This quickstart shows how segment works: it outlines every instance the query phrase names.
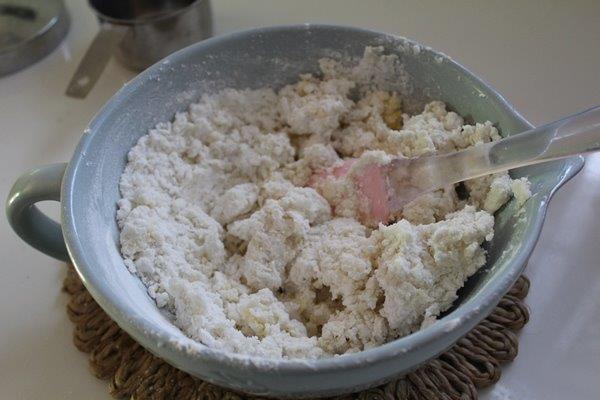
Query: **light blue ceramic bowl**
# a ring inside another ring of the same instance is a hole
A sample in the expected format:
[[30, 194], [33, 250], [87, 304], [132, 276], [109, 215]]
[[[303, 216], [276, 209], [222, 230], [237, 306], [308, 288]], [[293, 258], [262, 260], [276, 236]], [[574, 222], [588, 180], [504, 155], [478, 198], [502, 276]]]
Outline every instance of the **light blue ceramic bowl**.
[[[490, 244], [488, 264], [468, 281], [453, 310], [431, 327], [376, 348], [355, 354], [315, 361], [284, 360], [274, 361], [214, 351], [189, 339], [159, 311], [138, 279], [125, 268], [119, 252], [118, 230], [115, 217], [119, 178], [125, 166], [127, 151], [156, 123], [169, 120], [202, 94], [228, 87], [236, 88], [278, 86], [295, 81], [300, 73], [318, 71], [318, 58], [335, 55], [347, 59], [360, 57], [366, 45], [379, 45], [400, 57], [418, 101], [422, 103], [429, 99], [442, 99], [454, 110], [477, 121], [491, 120], [507, 136], [532, 127], [494, 89], [446, 56], [402, 38], [376, 32], [346, 27], [304, 25], [258, 29], [214, 38], [183, 49], [145, 71], [111, 98], [86, 129], [70, 162], [34, 169], [16, 182], [8, 199], [7, 214], [13, 228], [27, 243], [52, 256], [73, 263], [88, 290], [105, 311], [126, 331], [146, 348], [178, 368], [218, 385], [253, 393], [276, 396], [330, 395], [354, 391], [378, 384], [403, 374], [448, 348], [489, 313], [523, 270], [539, 236], [549, 200], [553, 192], [582, 168], [582, 158], [574, 158], [526, 168], [515, 172], [516, 176], [529, 175], [534, 194], [519, 217], [515, 217], [515, 204], [508, 204], [497, 214], [495, 238]], [[61, 201], [61, 227], [43, 215], [33, 204], [42, 200]]]

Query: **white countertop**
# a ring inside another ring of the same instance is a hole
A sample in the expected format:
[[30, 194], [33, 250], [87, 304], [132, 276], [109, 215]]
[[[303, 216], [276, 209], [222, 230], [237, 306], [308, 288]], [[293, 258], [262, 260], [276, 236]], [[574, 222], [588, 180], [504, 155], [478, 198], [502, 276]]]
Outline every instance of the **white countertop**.
[[[446, 53], [495, 86], [531, 122], [539, 124], [600, 103], [600, 1], [475, 1], [435, 2], [430, 1], [258, 0], [213, 0], [217, 34], [257, 26], [309, 22], [355, 25], [407, 36]], [[531, 309], [531, 319], [520, 335], [520, 354], [514, 362], [505, 368], [500, 382], [483, 395], [482, 399], [593, 399], [600, 389], [600, 217], [596, 214], [600, 208], [600, 153], [589, 157], [584, 170], [558, 193], [552, 202], [541, 238], [531, 258], [527, 272], [532, 281], [532, 289], [527, 301]], [[59, 262], [41, 254], [26, 245], [13, 234], [4, 218], [0, 218], [0, 257], [4, 262], [0, 288], [0, 399], [108, 399], [106, 383], [93, 377], [87, 369], [87, 355], [78, 352], [71, 342], [72, 326], [65, 314], [66, 295], [60, 291], [65, 269]], [[97, 29], [96, 21], [82, 0], [67, 0], [73, 20], [67, 39], [54, 53], [30, 68], [0, 80], [0, 192], [4, 198], [17, 176], [32, 166], [61, 161], [68, 161], [82, 131], [99, 107], [133, 75], [112, 61], [91, 94], [84, 101], [67, 98], [63, 94], [71, 75]], [[57, 206], [44, 207], [56, 215]]]

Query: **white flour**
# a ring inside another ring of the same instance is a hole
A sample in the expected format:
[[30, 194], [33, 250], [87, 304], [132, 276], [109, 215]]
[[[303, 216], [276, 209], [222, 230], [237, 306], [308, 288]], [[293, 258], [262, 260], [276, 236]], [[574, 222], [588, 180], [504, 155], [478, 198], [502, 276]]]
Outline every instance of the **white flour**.
[[530, 195], [527, 181], [513, 181], [504, 173], [467, 182], [468, 199], [461, 199], [453, 186], [421, 197], [406, 207], [401, 221], [373, 230], [357, 222], [355, 200], [336, 184], [307, 187], [314, 175], [348, 157], [373, 157], [373, 149], [392, 155], [416, 156], [455, 150], [500, 138], [491, 123], [465, 125], [459, 115], [446, 111], [443, 102], [429, 103], [421, 114], [411, 116], [402, 113], [400, 99], [393, 93], [362, 88], [362, 97], [356, 102], [349, 97], [359, 82], [394, 60], [377, 49], [367, 49], [365, 59], [351, 78], [336, 75], [337, 65], [331, 60], [323, 60], [324, 78], [307, 75], [276, 93], [269, 89], [237, 91], [227, 90], [203, 98], [171, 122], [160, 124], [133, 147], [120, 183], [121, 194], [117, 216], [121, 234], [121, 250], [126, 266], [140, 277], [159, 306], [173, 312], [175, 324], [191, 337], [215, 349], [274, 358], [315, 358], [358, 351], [376, 346], [430, 324], [452, 303], [465, 280], [486, 262], [481, 244], [493, 236], [493, 213], [515, 193], [521, 203]]

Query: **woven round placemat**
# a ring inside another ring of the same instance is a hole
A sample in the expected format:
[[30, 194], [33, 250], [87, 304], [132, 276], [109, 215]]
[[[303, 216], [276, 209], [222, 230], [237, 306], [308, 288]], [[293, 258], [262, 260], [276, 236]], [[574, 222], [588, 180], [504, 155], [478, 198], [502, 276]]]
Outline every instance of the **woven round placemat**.
[[[98, 306], [81, 282], [71, 266], [64, 281], [63, 288], [71, 297], [66, 308], [70, 319], [75, 325], [73, 342], [80, 351], [88, 353], [91, 371], [96, 377], [109, 381], [109, 392], [115, 399], [143, 399], [212, 400], [224, 399], [233, 400], [256, 399], [256, 397], [230, 391], [200, 380], [176, 369], [147, 351], [132, 339]], [[477, 389], [491, 385], [499, 380], [501, 373], [500, 365], [514, 359], [518, 351], [518, 342], [515, 333], [525, 325], [529, 318], [529, 312], [523, 301], [529, 291], [529, 280], [522, 275], [509, 292], [505, 295], [492, 313], [450, 349], [413, 372], [387, 384], [355, 394], [342, 396], [337, 399], [402, 400], [416, 400], [420, 399], [435, 400], [456, 399], [465, 400], [477, 398]]]

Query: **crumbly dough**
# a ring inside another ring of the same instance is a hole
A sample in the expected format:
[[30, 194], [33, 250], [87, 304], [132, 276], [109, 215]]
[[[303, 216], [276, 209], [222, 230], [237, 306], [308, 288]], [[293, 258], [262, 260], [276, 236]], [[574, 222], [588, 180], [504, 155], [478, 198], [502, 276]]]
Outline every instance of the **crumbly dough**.
[[[530, 195], [527, 179], [513, 180], [506, 173], [471, 180], [461, 186], [467, 195], [458, 196], [455, 185], [424, 195], [406, 206], [400, 219], [389, 225], [370, 228], [357, 221], [360, 206], [352, 191], [332, 179], [320, 185], [316, 179], [327, 168], [356, 168], [362, 163], [398, 156], [412, 157], [454, 151], [500, 138], [491, 122], [469, 125], [438, 100], [427, 104], [419, 115], [404, 114], [398, 93], [363, 88], [360, 81], [333, 72], [339, 69], [333, 60], [323, 60], [324, 76], [302, 75], [299, 82], [280, 89], [228, 90], [204, 96], [186, 112], [178, 113], [172, 122], [160, 123], [132, 147], [120, 183], [121, 197], [117, 210], [122, 255], [126, 266], [140, 277], [158, 306], [171, 311], [175, 323], [184, 333], [214, 349], [273, 358], [317, 358], [360, 351], [377, 346], [430, 324], [451, 305], [464, 281], [486, 262], [482, 244], [493, 237], [494, 213], [514, 194], [521, 205]], [[379, 66], [397, 60], [369, 47], [361, 66]]]

